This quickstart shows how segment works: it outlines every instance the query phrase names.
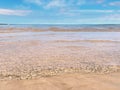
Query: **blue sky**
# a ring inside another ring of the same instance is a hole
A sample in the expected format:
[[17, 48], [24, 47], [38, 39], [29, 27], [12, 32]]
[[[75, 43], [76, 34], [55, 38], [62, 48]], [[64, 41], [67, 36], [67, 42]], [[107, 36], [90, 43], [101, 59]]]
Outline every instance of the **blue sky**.
[[21, 24], [120, 24], [120, 0], [0, 0], [0, 23]]

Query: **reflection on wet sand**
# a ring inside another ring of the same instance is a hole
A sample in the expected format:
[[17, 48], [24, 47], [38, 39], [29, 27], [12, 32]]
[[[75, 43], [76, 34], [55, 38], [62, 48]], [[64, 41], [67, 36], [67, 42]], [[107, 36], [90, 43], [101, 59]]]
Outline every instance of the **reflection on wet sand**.
[[[25, 32], [19, 32], [16, 30], [12, 29], [10, 29], [15, 31], [13, 32], [7, 30], [3, 33], [0, 33], [0, 80], [2, 80], [2, 82], [0, 82], [0, 90], [23, 90], [21, 89], [28, 90], [32, 90], [33, 87], [35, 89], [33, 90], [43, 89], [55, 89], [70, 90], [68, 89], [78, 90], [79, 88], [88, 90], [90, 89], [94, 90], [99, 89], [97, 90], [103, 89], [103, 90], [107, 89], [112, 90], [119, 90], [120, 86], [120, 80], [115, 78], [120, 75], [120, 40], [120, 32], [93, 32], [95, 31], [89, 32], [67, 32], [65, 29], [65, 32], [61, 32], [59, 29], [56, 33], [56, 28], [51, 28], [49, 32], [35, 32], [30, 29], [27, 31], [24, 29]], [[29, 85], [31, 88], [28, 89]], [[0, 31], [1, 32], [3, 32], [3, 30]], [[14, 82], [18, 82], [17, 84]], [[109, 79], [106, 78], [109, 77]], [[101, 85], [101, 87], [98, 86]], [[65, 79], [66, 81], [63, 80]], [[18, 81], [21, 80], [23, 81]]]
[[42, 28], [36, 28], [28, 27], [24, 28], [23, 26], [23, 28], [17, 27], [6, 27], [8, 28], [3, 27], [5, 28], [0, 28], [0, 33], [4, 33], [8, 32], [6, 33], [13, 32], [24, 32], [28, 31], [37, 32], [44, 32], [48, 31], [57, 32], [120, 32], [120, 29], [118, 28], [64, 28], [56, 27]]
[[51, 77], [47, 77], [38, 79], [30, 80], [23, 80], [17, 81], [19, 80], [7, 81], [8, 82], [4, 81], [0, 82], [0, 85], [3, 87], [0, 87], [0, 90], [107, 90], [105, 89], [110, 90], [119, 90], [120, 88], [120, 81], [119, 76], [120, 74], [115, 74], [117, 73], [107, 75], [89, 74], [81, 74], [73, 73], [71, 74], [65, 74], [57, 76]]

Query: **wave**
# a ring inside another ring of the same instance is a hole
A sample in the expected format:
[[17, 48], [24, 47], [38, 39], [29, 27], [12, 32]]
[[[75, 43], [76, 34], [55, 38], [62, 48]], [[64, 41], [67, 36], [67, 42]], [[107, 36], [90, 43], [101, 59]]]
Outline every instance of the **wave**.
[[100, 28], [102, 29], [98, 28], [100, 29], [94, 28], [68, 28], [56, 27], [42, 28], [27, 28], [23, 27], [25, 28], [15, 27], [3, 27], [5, 28], [0, 28], [0, 33], [4, 33], [15, 32], [29, 32], [27, 31], [34, 32], [44, 32], [48, 31], [57, 32], [120, 32], [120, 29], [116, 28]]

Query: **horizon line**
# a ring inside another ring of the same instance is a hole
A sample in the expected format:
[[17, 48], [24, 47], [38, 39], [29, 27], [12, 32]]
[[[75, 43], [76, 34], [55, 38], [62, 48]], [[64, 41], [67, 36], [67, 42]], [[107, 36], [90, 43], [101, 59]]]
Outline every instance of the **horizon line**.
[[117, 23], [82, 23], [84, 24], [80, 23], [32, 23], [34, 24], [30, 23], [16, 23], [18, 24], [10, 23], [0, 23], [0, 25], [119, 25], [120, 23], [116, 24]]

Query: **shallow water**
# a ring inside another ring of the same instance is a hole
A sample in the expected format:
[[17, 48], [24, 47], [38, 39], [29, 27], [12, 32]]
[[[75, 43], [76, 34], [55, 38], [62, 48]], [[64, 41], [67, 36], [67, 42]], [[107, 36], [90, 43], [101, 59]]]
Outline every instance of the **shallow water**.
[[[81, 25], [77, 24], [78, 25], [68, 25], [70, 24], [66, 25], [62, 24], [63, 25], [55, 24], [57, 25], [45, 24], [29, 24], [31, 25], [25, 24], [20, 24], [22, 25], [18, 24], [20, 25], [0, 25], [0, 31], [7, 31], [9, 32], [1, 33], [0, 34], [0, 41], [9, 41], [26, 40], [38, 40], [45, 41], [62, 40], [74, 40], [72, 41], [79, 40], [105, 40], [116, 41], [120, 41], [120, 32], [115, 32], [113, 31], [118, 30], [120, 29], [120, 25], [118, 24], [119, 25], [109, 24], [103, 24], [99, 25], [95, 24], [91, 25], [88, 24], [84, 25], [85, 24]], [[92, 30], [93, 28], [97, 30], [98, 28], [100, 31], [100, 32], [98, 31], [99, 32], [94, 32], [94, 30], [91, 32], [78, 32], [73, 30], [80, 29], [81, 29], [82, 27], [83, 31]], [[60, 31], [56, 31], [60, 29], [64, 29], [69, 30], [71, 29], [75, 32], [69, 32], [65, 31], [65, 32]], [[36, 32], [36, 27], [38, 30], [39, 31], [39, 29], [44, 28], [45, 31], [46, 29], [49, 31], [42, 32]], [[20, 28], [28, 29], [28, 31], [21, 32], [17, 32], [18, 30], [21, 31], [23, 30]], [[51, 28], [57, 28], [57, 30], [53, 31], [48, 30]], [[11, 32], [10, 28], [15, 29], [14, 32]], [[114, 32], [109, 32], [110, 29], [114, 30], [112, 31]], [[102, 31], [106, 30], [108, 31], [106, 32], [102, 32]], [[7, 28], [7, 30], [4, 30], [4, 28]], [[33, 29], [33, 31], [29, 30], [32, 29]]]
[[[0, 67], [1, 75], [3, 75], [2, 79], [3, 78], [9, 78], [9, 74], [12, 78], [19, 78], [23, 77], [26, 78], [33, 73], [33, 76], [30, 77], [33, 78], [35, 73], [37, 78], [37, 76], [51, 75], [51, 70], [55, 75], [62, 71], [62, 73], [66, 72], [65, 70], [69, 71], [68, 69], [72, 69], [74, 70], [70, 72], [78, 72], [82, 70], [86, 72], [86, 70], [90, 72], [107, 73], [114, 72], [118, 72], [120, 63], [120, 36], [120, 32], [109, 32], [109, 28], [107, 32], [94, 32], [94, 30], [90, 32], [81, 32], [83, 31], [78, 32], [73, 30], [73, 32], [63, 31], [61, 31], [57, 29], [59, 31], [49, 30], [40, 32], [39, 29], [30, 28], [26, 30], [22, 29], [20, 29], [18, 33], [17, 28], [11, 29], [7, 27], [4, 28], [8, 28], [4, 33], [4, 29], [0, 28], [3, 32], [0, 33]], [[38, 32], [34, 31], [38, 29]], [[43, 70], [44, 71], [42, 73], [41, 70]], [[30, 29], [34, 29], [35, 30], [30, 30]]]
[[105, 40], [116, 41], [120, 41], [120, 32], [17, 32], [15, 33], [0, 33], [0, 41], [9, 41], [24, 40], [33, 40], [37, 39], [35, 40], [47, 41], [62, 40], [66, 40], [70, 41], [70, 40], [74, 41], [79, 40]]

